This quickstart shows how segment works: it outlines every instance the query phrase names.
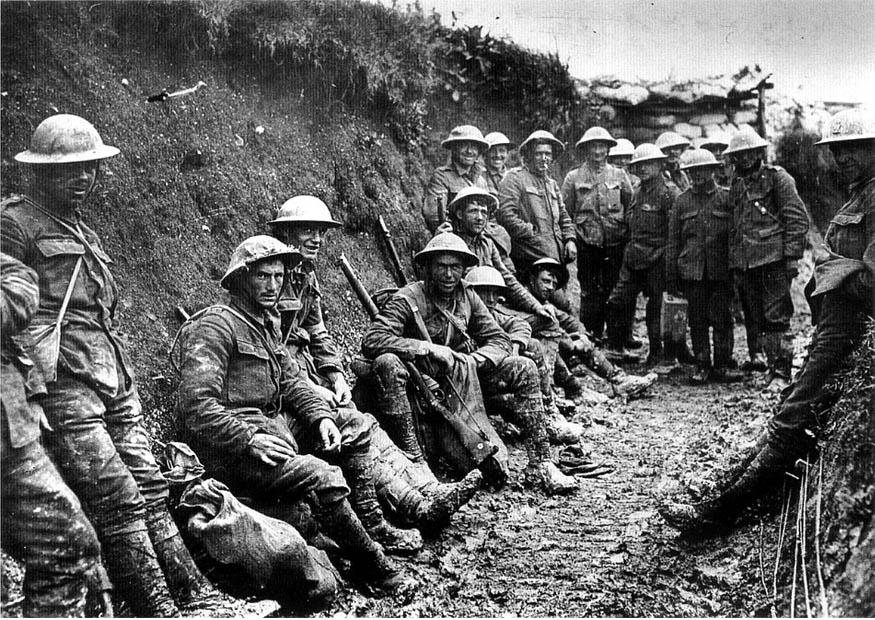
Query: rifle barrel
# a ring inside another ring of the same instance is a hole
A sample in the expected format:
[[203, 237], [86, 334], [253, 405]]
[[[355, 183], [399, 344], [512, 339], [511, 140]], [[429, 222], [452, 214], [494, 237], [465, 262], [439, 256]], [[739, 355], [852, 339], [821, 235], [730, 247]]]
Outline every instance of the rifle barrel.
[[341, 269], [354, 293], [371, 320], [375, 319], [379, 313], [378, 309], [353, 268], [344, 254], [340, 255], [339, 262]]

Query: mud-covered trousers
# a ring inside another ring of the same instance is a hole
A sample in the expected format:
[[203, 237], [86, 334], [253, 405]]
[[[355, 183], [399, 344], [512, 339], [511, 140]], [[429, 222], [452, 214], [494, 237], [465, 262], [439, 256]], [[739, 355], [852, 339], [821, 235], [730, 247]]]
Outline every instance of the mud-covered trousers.
[[622, 348], [627, 334], [629, 320], [626, 313], [634, 309], [638, 294], [643, 292], [647, 298], [646, 311], [646, 324], [651, 357], [662, 353], [662, 344], [660, 324], [660, 316], [662, 304], [662, 295], [665, 289], [665, 263], [661, 259], [646, 269], [632, 269], [624, 263], [619, 273], [618, 280], [607, 301], [607, 322], [608, 342], [615, 348]]
[[757, 334], [768, 361], [769, 368], [789, 380], [792, 362], [792, 338], [788, 332], [794, 310], [790, 290], [791, 282], [787, 275], [784, 261], [777, 261], [765, 265], [744, 271], [740, 282], [739, 293], [745, 318], [746, 331], [751, 334]]
[[688, 303], [688, 318], [693, 351], [697, 365], [701, 368], [711, 368], [711, 346], [709, 340], [709, 327], [713, 330], [714, 367], [727, 368], [731, 357], [732, 333], [733, 326], [730, 303], [732, 291], [730, 282], [722, 280], [684, 280], [681, 284]]
[[19, 448], [11, 448], [4, 427], [2, 441], [2, 548], [25, 565], [23, 616], [28, 617], [81, 617], [85, 615], [89, 583], [94, 583], [100, 564], [100, 547], [94, 530], [82, 511], [79, 501], [62, 479], [38, 440]]
[[848, 361], [849, 357], [860, 344], [865, 332], [867, 316], [873, 314], [873, 309], [834, 289], [822, 295], [820, 317], [809, 347], [808, 356], [794, 380], [784, 393], [777, 411], [768, 423], [768, 436], [770, 445], [785, 453], [801, 456], [809, 443], [806, 437], [808, 431], [816, 436], [824, 423], [823, 414], [826, 408], [828, 395], [824, 389], [826, 382]]
[[584, 243], [579, 237], [577, 243], [578, 249], [577, 264], [580, 287], [580, 319], [586, 329], [597, 341], [602, 339], [607, 316], [607, 301], [618, 280], [623, 260], [625, 244], [601, 248]]

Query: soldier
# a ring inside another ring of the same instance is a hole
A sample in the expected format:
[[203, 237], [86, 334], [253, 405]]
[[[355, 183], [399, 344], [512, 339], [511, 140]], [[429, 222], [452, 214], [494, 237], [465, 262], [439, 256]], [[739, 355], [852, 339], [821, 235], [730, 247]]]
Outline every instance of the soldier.
[[[708, 381], [736, 381], [742, 378], [735, 370], [730, 370], [732, 318], [730, 313], [731, 281], [729, 270], [729, 247], [732, 225], [731, 213], [727, 202], [728, 190], [718, 186], [714, 180], [714, 173], [721, 165], [710, 152], [703, 149], [691, 149], [681, 156], [681, 169], [691, 177], [691, 187], [677, 198], [670, 216], [665, 262], [667, 289], [673, 295], [683, 295], [689, 302], [688, 314], [693, 350], [698, 367], [692, 378], [693, 384], [702, 384]], [[712, 368], [709, 338], [709, 327], [713, 328], [714, 363]]]
[[[611, 363], [588, 337], [585, 330], [578, 320], [559, 308], [555, 308], [556, 319], [551, 321], [532, 315], [524, 315], [532, 326], [533, 336], [538, 339], [558, 338], [560, 355], [568, 360], [577, 356], [596, 374], [609, 382], [615, 397], [631, 398], [642, 394], [656, 381], [656, 375], [652, 373], [643, 377], [627, 374], [620, 368]], [[556, 288], [564, 285], [562, 278], [567, 278], [567, 271], [555, 259], [545, 258], [536, 262], [532, 269], [528, 286], [534, 297], [543, 302], [551, 297]], [[556, 383], [565, 389], [567, 397], [574, 398], [580, 390], [579, 382], [572, 374], [563, 374], [562, 378], [558, 376]], [[561, 368], [562, 359], [557, 357], [557, 368]]]
[[41, 402], [51, 429], [46, 435], [46, 445], [66, 481], [82, 502], [99, 537], [108, 571], [116, 590], [127, 600], [136, 616], [176, 616], [181, 609], [201, 614], [229, 600], [214, 590], [195, 565], [167, 509], [168, 487], [150, 450], [132, 366], [116, 323], [117, 286], [98, 236], [81, 219], [81, 210], [96, 183], [100, 160], [119, 154], [116, 148], [105, 145], [93, 126], [79, 116], [60, 114], [45, 119], [34, 132], [29, 149], [16, 155], [16, 160], [31, 166], [32, 182], [28, 194], [8, 205], [2, 213], [1, 251], [35, 269], [39, 278], [40, 306], [31, 328], [45, 332], [50, 325], [61, 324], [60, 345], [35, 349], [43, 352], [35, 358], [47, 381], [47, 394]]
[[676, 186], [661, 173], [666, 156], [654, 144], [644, 143], [636, 148], [630, 164], [641, 180], [635, 195], [634, 203], [629, 219], [631, 240], [626, 247], [618, 281], [608, 300], [608, 338], [618, 343], [621, 339], [625, 328], [623, 310], [634, 304], [638, 294], [643, 291], [647, 298], [646, 321], [649, 344], [647, 364], [657, 366], [674, 362], [676, 356], [670, 342], [662, 343], [660, 320], [663, 294], [665, 287], [665, 269], [664, 252], [667, 238], [669, 218], [675, 199], [680, 193]]
[[4, 549], [25, 565], [23, 617], [82, 617], [101, 614], [112, 615], [112, 609], [105, 597], [104, 609], [95, 612], [86, 608], [89, 585], [103, 571], [100, 561], [100, 548], [95, 531], [83, 513], [79, 501], [64, 482], [44, 450], [40, 441], [40, 424], [44, 414], [36, 398], [46, 392], [38, 374], [23, 347], [12, 338], [23, 331], [39, 307], [38, 274], [14, 258], [0, 253], [0, 304], [2, 320], [2, 418], [0, 424], [2, 467], [2, 541]]
[[699, 144], [699, 148], [705, 149], [713, 154], [715, 158], [721, 165], [715, 172], [715, 182], [722, 187], [730, 188], [731, 182], [732, 166], [726, 160], [724, 153], [729, 145], [729, 139], [725, 133], [720, 132], [701, 139]]
[[[261, 235], [246, 239], [235, 250], [220, 284], [230, 292], [230, 305], [216, 304], [192, 316], [181, 328], [173, 349], [180, 376], [176, 412], [185, 439], [197, 453], [209, 475], [227, 484], [232, 491], [262, 500], [293, 501], [303, 499], [309, 503], [320, 526], [351, 558], [363, 579], [377, 592], [389, 592], [409, 587], [409, 583], [374, 541], [352, 509], [349, 498], [367, 512], [373, 491], [372, 471], [368, 471], [370, 426], [362, 415], [340, 418], [315, 392], [280, 341], [279, 315], [275, 309], [287, 272], [302, 256], [273, 237]], [[314, 455], [314, 451], [342, 462], [353, 481], [352, 493], [339, 469]]]
[[[581, 165], [567, 174], [562, 185], [563, 200], [576, 226], [578, 279], [580, 283], [580, 320], [596, 341], [601, 341], [605, 327], [607, 299], [617, 282], [629, 233], [627, 220], [633, 197], [631, 183], [626, 172], [607, 163], [607, 154], [616, 141], [602, 127], [590, 127], [575, 145], [585, 158]], [[608, 342], [609, 347], [621, 353], [624, 348], [637, 348], [642, 344], [631, 339], [630, 308], [625, 308], [621, 315], [625, 323], [619, 331], [623, 340]]]
[[475, 186], [488, 190], [487, 181], [482, 174], [479, 161], [489, 146], [479, 129], [470, 125], [462, 125], [452, 129], [447, 137], [440, 145], [451, 152], [449, 163], [436, 169], [427, 183], [422, 212], [429, 231], [433, 233], [443, 222], [441, 217], [446, 217], [446, 207], [459, 191], [466, 187]]
[[689, 188], [690, 182], [688, 177], [680, 168], [680, 155], [691, 146], [690, 141], [674, 132], [668, 132], [664, 132], [658, 136], [655, 144], [666, 156], [666, 160], [664, 164], [663, 174], [682, 192]]
[[731, 266], [738, 281], [748, 331], [757, 335], [759, 342], [748, 349], [756, 351], [760, 342], [765, 350], [769, 370], [767, 388], [779, 392], [790, 381], [793, 352], [791, 336], [788, 332], [793, 312], [790, 286], [797, 273], [797, 262], [803, 253], [809, 220], [804, 206], [797, 192], [794, 180], [783, 168], [765, 163], [764, 158], [768, 144], [748, 126], [731, 138], [730, 145], [725, 154], [734, 163], [735, 173], [729, 197], [734, 219], [734, 237], [731, 248]]
[[730, 523], [761, 493], [779, 482], [784, 472], [792, 471], [799, 459], [809, 459], [816, 454], [816, 439], [827, 421], [824, 416], [827, 395], [823, 387], [862, 341], [867, 322], [875, 312], [875, 144], [875, 118], [856, 110], [845, 110], [832, 117], [819, 143], [829, 147], [850, 190], [850, 198], [833, 217], [825, 236], [825, 243], [829, 256], [815, 271], [816, 288], [813, 294], [821, 300], [821, 314], [813, 335], [806, 361], [782, 399], [763, 436], [754, 449], [743, 461], [739, 470], [727, 477], [730, 484], [718, 497], [695, 505], [667, 503], [659, 510], [669, 523], [680, 529], [716, 533], [719, 525]]
[[505, 134], [499, 132], [491, 132], [485, 136], [485, 140], [489, 146], [484, 156], [485, 170], [485, 176], [487, 183], [489, 192], [497, 197], [499, 193], [499, 185], [507, 170], [506, 164], [512, 144]]
[[[297, 196], [283, 203], [270, 225], [273, 236], [301, 252], [304, 261], [289, 273], [277, 305], [281, 320], [281, 341], [319, 395], [326, 401], [342, 431], [365, 425], [371, 427], [372, 443], [380, 444], [367, 459], [359, 459], [353, 471], [346, 475], [353, 492], [353, 506], [370, 536], [390, 552], [408, 552], [422, 548], [422, 539], [415, 530], [397, 530], [385, 521], [376, 500], [375, 490], [408, 522], [430, 527], [442, 524], [462, 505], [470, 499], [479, 487], [481, 475], [475, 471], [460, 483], [440, 485], [418, 452], [411, 452], [413, 463], [403, 454], [389, 455], [393, 448], [399, 452], [371, 415], [359, 412], [352, 401], [352, 394], [344, 373], [339, 350], [323, 319], [321, 290], [315, 268], [329, 229], [340, 227], [323, 201], [313, 196]], [[385, 471], [386, 463], [378, 459], [382, 456], [403, 472]]]
[[434, 438], [425, 442], [433, 445], [431, 456], [438, 450], [459, 468], [470, 470], [476, 463], [468, 439], [461, 434], [473, 433], [475, 448], [481, 448], [486, 440], [498, 446], [499, 452], [481, 462], [480, 467], [493, 482], [501, 483], [507, 472], [506, 450], [485, 416], [483, 395], [490, 396], [509, 391], [513, 393], [515, 420], [522, 426], [528, 459], [525, 475], [527, 481], [541, 487], [549, 494], [572, 492], [578, 487], [575, 481], [562, 474], [551, 460], [537, 370], [533, 360], [513, 355], [509, 337], [497, 324], [479, 297], [461, 278], [467, 268], [476, 266], [478, 259], [458, 236], [450, 233], [436, 235], [415, 257], [415, 262], [423, 270], [425, 279], [402, 288], [387, 302], [363, 338], [362, 349], [365, 356], [374, 360], [373, 373], [382, 389], [396, 393], [394, 415], [412, 416], [405, 389], [408, 371], [400, 360], [412, 361], [424, 374], [435, 378], [445, 393], [453, 395], [452, 406], [465, 411], [467, 424], [463, 429], [448, 426], [437, 420], [416, 419], [417, 425], [426, 426]]
[[617, 138], [615, 146], [611, 147], [608, 153], [607, 162], [612, 165], [627, 172], [632, 184], [633, 192], [637, 190], [637, 186], [640, 181], [636, 175], [632, 174], [629, 167], [634, 154], [635, 147], [632, 142], [624, 138]]
[[558, 185], [549, 174], [554, 159], [565, 147], [550, 132], [539, 130], [532, 133], [519, 147], [522, 165], [507, 172], [499, 187], [499, 202], [498, 221], [510, 234], [512, 241], [511, 258], [523, 277], [535, 261], [549, 256], [564, 265], [573, 261], [577, 256], [573, 223], [563, 203]]

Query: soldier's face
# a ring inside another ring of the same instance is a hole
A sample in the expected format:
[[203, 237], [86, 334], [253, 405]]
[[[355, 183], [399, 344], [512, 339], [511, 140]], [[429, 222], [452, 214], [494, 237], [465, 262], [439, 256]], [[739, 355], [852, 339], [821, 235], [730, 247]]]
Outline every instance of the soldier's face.
[[531, 284], [531, 291], [533, 295], [539, 302], [546, 302], [556, 289], [558, 281], [552, 270], [541, 270], [533, 276]]
[[844, 181], [848, 183], [875, 177], [875, 140], [862, 140], [858, 141], [834, 143], [829, 146]]
[[610, 149], [609, 143], [598, 141], [586, 144], [585, 155], [588, 162], [598, 164], [604, 164]]
[[498, 304], [500, 296], [500, 292], [497, 288], [489, 286], [484, 287], [478, 287], [475, 289], [478, 295], [484, 303], [489, 309], [493, 309]]
[[762, 149], [749, 149], [732, 154], [732, 162], [736, 168], [743, 170], [749, 170], [756, 167], [762, 159], [763, 155]]
[[241, 283], [244, 292], [254, 305], [263, 310], [271, 309], [276, 303], [283, 283], [285, 268], [283, 262], [279, 259], [261, 261], [250, 266], [248, 270], [243, 273]]
[[703, 146], [704, 149], [712, 153], [718, 162], [724, 162], [724, 157], [723, 152], [725, 149], [725, 147], [721, 145], [709, 145], [707, 146]]
[[428, 274], [429, 278], [432, 284], [438, 292], [444, 295], [449, 295], [453, 293], [462, 278], [464, 270], [464, 266], [461, 260], [452, 254], [439, 254], [429, 263]]
[[693, 185], [700, 186], [708, 183], [713, 179], [715, 168], [711, 167], [696, 167], [687, 169], [687, 172]]
[[686, 151], [687, 147], [684, 145], [679, 145], [677, 146], [669, 147], [661, 149], [666, 156], [668, 163], [673, 164], [677, 164], [682, 153]]
[[288, 231], [282, 239], [285, 243], [296, 247], [301, 253], [303, 259], [315, 262], [323, 244], [327, 238], [328, 229], [327, 227], [314, 224], [315, 225], [288, 227]]
[[553, 161], [553, 149], [551, 144], [538, 144], [530, 149], [528, 156], [528, 164], [531, 171], [539, 176], [543, 176], [547, 174]]
[[651, 160], [631, 165], [632, 172], [642, 180], [648, 180], [659, 175], [661, 171], [662, 164], [661, 160]]
[[452, 155], [453, 161], [463, 167], [469, 167], [474, 165], [480, 155], [481, 147], [476, 143], [472, 141], [463, 141], [455, 144], [452, 148]]
[[615, 166], [625, 170], [627, 169], [631, 160], [631, 156], [627, 156], [617, 156], [609, 157], [609, 163]]
[[482, 232], [485, 228], [489, 218], [489, 209], [487, 205], [480, 201], [472, 201], [463, 208], [458, 211], [461, 227], [465, 233], [472, 235], [476, 235]]
[[497, 145], [499, 146], [494, 146], [489, 149], [485, 158], [485, 161], [489, 169], [497, 171], [502, 169], [505, 166], [508, 155], [508, 147], [505, 145]]
[[77, 163], [35, 166], [35, 177], [38, 185], [54, 203], [71, 207], [77, 207], [84, 202], [94, 185], [98, 169], [98, 163], [93, 161]]

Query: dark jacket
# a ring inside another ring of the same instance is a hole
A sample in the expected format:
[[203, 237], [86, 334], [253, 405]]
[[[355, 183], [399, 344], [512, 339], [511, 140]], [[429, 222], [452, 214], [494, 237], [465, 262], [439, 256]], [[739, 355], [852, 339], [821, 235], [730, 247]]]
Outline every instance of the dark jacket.
[[732, 233], [732, 217], [727, 200], [729, 192], [712, 182], [700, 190], [695, 185], [681, 194], [676, 200], [670, 217], [668, 239], [665, 256], [667, 281], [675, 283], [681, 280], [726, 280], [730, 279], [729, 264], [729, 250]]
[[490, 311], [498, 324], [508, 335], [513, 344], [518, 344], [523, 350], [532, 335], [532, 327], [528, 322], [507, 308], [498, 304]]
[[449, 203], [457, 193], [466, 187], [475, 186], [488, 191], [488, 184], [482, 173], [482, 168], [476, 163], [466, 174], [462, 174], [454, 164], [450, 163], [435, 170], [427, 184], [422, 210], [423, 216], [429, 231], [433, 232], [442, 222], [437, 218], [441, 205], [445, 213]]
[[624, 170], [608, 164], [599, 170], [593, 169], [585, 162], [577, 168], [570, 171], [566, 176], [562, 184], [562, 197], [569, 214], [575, 224], [577, 237], [584, 243], [597, 247], [614, 246], [626, 243], [628, 239], [628, 211], [632, 205], [633, 197], [630, 179]]
[[675, 200], [680, 193], [679, 189], [662, 175], [658, 175], [639, 184], [629, 220], [630, 228], [630, 241], [625, 249], [624, 259], [628, 268], [636, 270], [647, 269], [662, 258], [667, 240], [669, 217]]

